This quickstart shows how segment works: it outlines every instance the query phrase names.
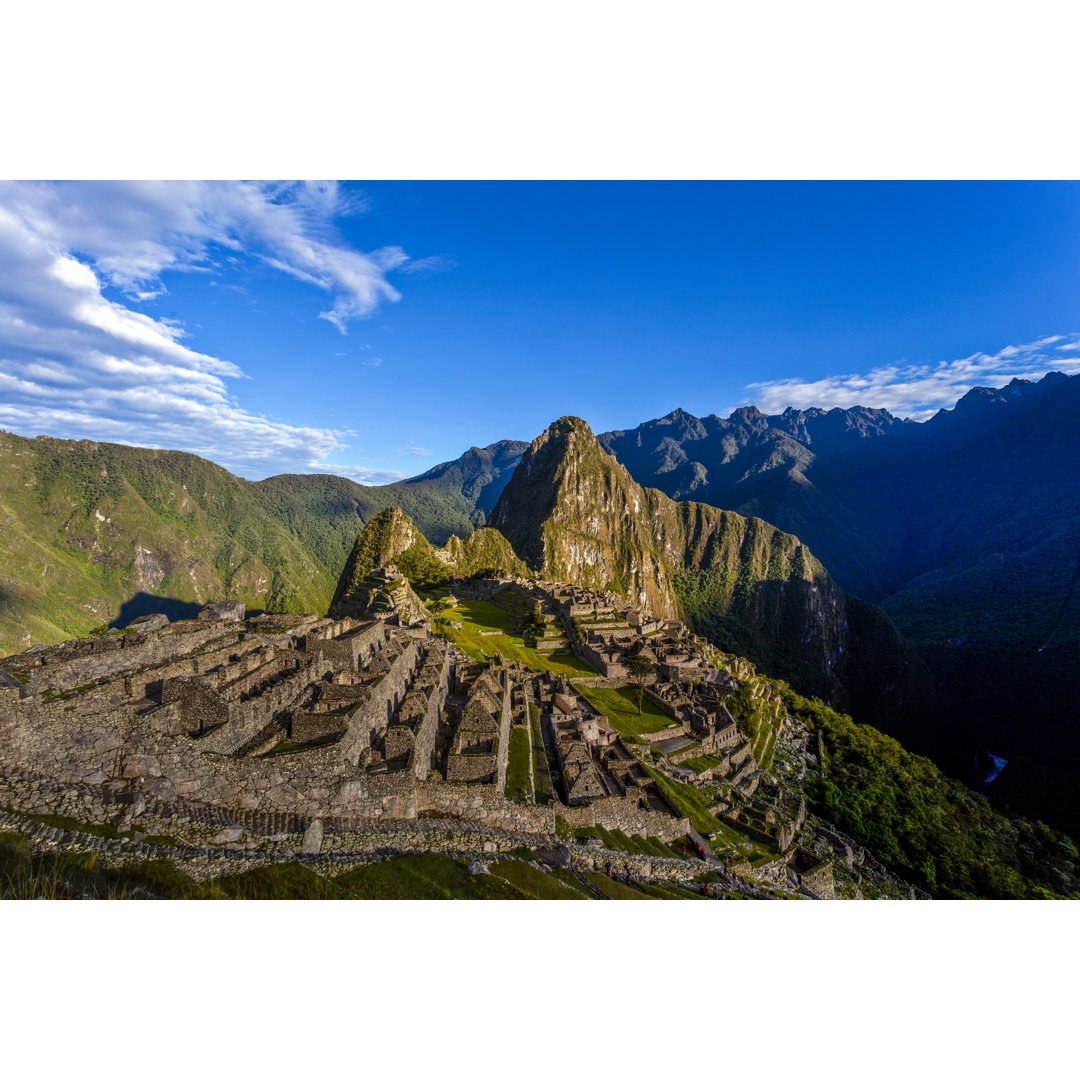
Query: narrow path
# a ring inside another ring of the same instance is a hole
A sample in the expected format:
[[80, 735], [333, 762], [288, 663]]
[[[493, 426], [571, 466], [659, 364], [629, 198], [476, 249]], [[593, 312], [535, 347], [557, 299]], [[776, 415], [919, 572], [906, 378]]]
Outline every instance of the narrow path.
[[688, 828], [688, 834], [691, 839], [704, 853], [704, 859], [709, 865], [717, 868], [721, 868], [725, 865], [714, 853], [706, 840], [691, 826]]

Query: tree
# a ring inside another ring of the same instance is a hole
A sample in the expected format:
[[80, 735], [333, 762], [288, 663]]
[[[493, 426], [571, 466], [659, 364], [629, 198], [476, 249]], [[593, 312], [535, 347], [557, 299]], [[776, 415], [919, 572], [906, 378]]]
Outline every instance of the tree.
[[437, 632], [445, 633], [447, 619], [446, 614], [454, 605], [444, 596], [435, 601], [434, 606], [434, 626]]
[[546, 628], [546, 624], [539, 612], [533, 611], [528, 617], [523, 628], [525, 636], [530, 636], [535, 639], [541, 638], [544, 634]]
[[640, 654], [627, 657], [624, 661], [624, 665], [631, 677], [635, 679], [637, 686], [637, 695], [638, 713], [641, 714], [644, 679], [654, 672], [654, 663], [646, 657]]

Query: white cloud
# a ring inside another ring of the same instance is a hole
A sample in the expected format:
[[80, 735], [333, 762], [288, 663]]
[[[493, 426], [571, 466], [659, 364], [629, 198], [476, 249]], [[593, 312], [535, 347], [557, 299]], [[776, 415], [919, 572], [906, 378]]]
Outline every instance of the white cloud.
[[176, 321], [151, 317], [103, 295], [107, 284], [124, 290], [133, 302], [146, 302], [167, 291], [159, 278], [165, 271], [212, 271], [241, 250], [327, 292], [332, 302], [322, 316], [344, 332], [349, 320], [370, 315], [381, 302], [399, 297], [384, 275], [408, 259], [399, 247], [364, 254], [344, 246], [331, 231], [334, 216], [362, 209], [334, 184], [174, 183], [93, 183], [65, 184], [0, 182], [0, 427], [20, 433], [96, 439], [183, 450], [206, 456], [244, 475], [258, 477], [277, 471], [331, 471], [382, 483], [400, 476], [390, 471], [325, 465], [328, 458], [346, 449], [345, 432], [296, 425], [246, 412], [230, 393], [225, 380], [247, 377], [234, 363], [196, 351], [185, 342], [186, 332]]
[[357, 466], [343, 466], [326, 465], [317, 467], [317, 471], [345, 477], [365, 485], [379, 485], [391, 483], [407, 478], [408, 474], [393, 470], [374, 469]]
[[344, 246], [333, 231], [333, 218], [363, 208], [336, 183], [185, 182], [154, 182], [0, 183], [0, 204], [8, 207], [37, 235], [59, 248], [88, 258], [107, 282], [140, 299], [161, 289], [160, 274], [166, 270], [211, 270], [222, 249], [255, 254], [274, 267], [331, 294], [332, 304], [321, 315], [344, 333], [349, 321], [371, 315], [381, 302], [398, 300], [401, 296], [386, 279], [386, 273], [412, 262], [400, 247], [392, 246], [365, 253]]
[[941, 408], [951, 408], [959, 398], [978, 385], [1001, 385], [1012, 378], [1037, 379], [1054, 369], [1071, 375], [1080, 371], [1080, 360], [1046, 354], [1046, 350], [1068, 337], [1078, 339], [1056, 347], [1055, 352], [1080, 348], [1080, 334], [1050, 336], [1023, 345], [1007, 346], [995, 354], [977, 353], [962, 359], [931, 364], [900, 363], [878, 367], [861, 374], [834, 375], [815, 380], [790, 379], [753, 383], [746, 388], [754, 393], [743, 404], [754, 404], [766, 414], [780, 413], [785, 408], [850, 408], [858, 405], [886, 409], [895, 415], [920, 420], [927, 419]]
[[381, 366], [382, 362], [382, 357], [372, 357], [361, 361], [363, 366]]
[[404, 447], [395, 448], [395, 452], [415, 457], [424, 457], [429, 456], [434, 452], [430, 449], [422, 448], [410, 442]]

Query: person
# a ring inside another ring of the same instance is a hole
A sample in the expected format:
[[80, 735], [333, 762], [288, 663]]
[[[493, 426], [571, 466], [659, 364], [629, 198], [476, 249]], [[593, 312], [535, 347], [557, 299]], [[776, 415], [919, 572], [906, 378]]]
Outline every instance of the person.
[[611, 865], [608, 861], [605, 865], [606, 876], [609, 878], [611, 877]]
[[685, 855], [686, 853], [686, 846], [684, 842], [682, 845], [682, 854]]

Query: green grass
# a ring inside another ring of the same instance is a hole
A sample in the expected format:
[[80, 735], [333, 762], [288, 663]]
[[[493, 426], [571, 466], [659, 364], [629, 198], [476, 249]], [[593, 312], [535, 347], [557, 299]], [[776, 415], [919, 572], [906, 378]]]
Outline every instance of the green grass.
[[758, 720], [758, 728], [754, 736], [751, 747], [755, 760], [760, 768], [767, 770], [771, 765], [775, 750], [775, 746], [778, 726], [783, 723], [783, 715], [778, 719], [766, 718], [763, 714]]
[[464, 865], [446, 856], [437, 854], [417, 854], [359, 867], [333, 879], [334, 884], [345, 890], [351, 897], [361, 899], [525, 899], [526, 895], [504, 878], [489, 874], [471, 875]]
[[668, 900], [705, 900], [704, 895], [699, 891], [663, 882], [654, 881], [650, 883], [643, 883], [639, 886], [647, 893], [657, 899]]
[[506, 797], [519, 802], [526, 802], [533, 791], [530, 775], [530, 738], [527, 728], [515, 727], [510, 730], [505, 792]]
[[699, 789], [671, 779], [656, 769], [646, 766], [647, 770], [673, 802], [682, 816], [689, 817], [694, 828], [703, 835], [716, 830], [717, 820], [709, 811], [712, 801], [709, 795]]
[[609, 850], [622, 851], [631, 854], [670, 858], [673, 854], [661, 841], [653, 837], [643, 837], [626, 834], [619, 830], [608, 830], [600, 826], [594, 826], [575, 830], [572, 836], [579, 841], [591, 837], [599, 838]]
[[[775, 858], [775, 852], [759, 842], [750, 838], [713, 816], [708, 810], [712, 803], [711, 798], [706, 792], [687, 784], [672, 780], [655, 769], [649, 768], [651, 774], [684, 816], [688, 816], [695, 830], [705, 837], [712, 832], [716, 832], [722, 840], [709, 844], [715, 849], [736, 848], [738, 853], [753, 862], [755, 858], [762, 862]], [[678, 852], [681, 847], [681, 840], [671, 846]], [[687, 840], [688, 853], [694, 850], [692, 844]], [[745, 844], [750, 844], [752, 849], [745, 849]]]
[[[571, 653], [557, 653], [545, 652], [527, 647], [514, 622], [505, 610], [492, 602], [479, 600], [461, 600], [457, 606], [449, 609], [445, 614], [445, 621], [441, 633], [475, 661], [497, 653], [508, 659], [521, 662], [532, 670], [547, 671], [572, 677], [596, 674], [591, 668]], [[453, 629], [448, 624], [451, 620], [462, 624], [462, 630]], [[480, 632], [498, 630], [498, 634], [487, 636]]]
[[660, 732], [671, 726], [673, 735], [677, 733], [677, 724], [645, 698], [642, 702], [642, 713], [638, 714], [636, 690], [630, 686], [615, 689], [587, 687], [575, 684], [576, 691], [608, 718], [612, 726], [623, 738], [636, 738], [639, 734]]
[[699, 774], [711, 768], [714, 768], [722, 763], [721, 759], [709, 754], [694, 757], [683, 761], [679, 763], [680, 767], [690, 768], [695, 774]]
[[580, 876], [598, 892], [608, 899], [619, 900], [650, 900], [654, 898], [635, 886], [628, 886], [614, 878], [609, 879], [605, 874], [597, 872], [583, 871]]
[[493, 863], [490, 867], [491, 875], [503, 878], [520, 891], [526, 898], [544, 900], [580, 900], [589, 898], [579, 888], [575, 889], [544, 871], [524, 862], [511, 861]]
[[299, 862], [275, 864], [198, 883], [167, 860], [154, 860], [124, 867], [104, 867], [95, 853], [34, 853], [28, 840], [18, 833], [0, 833], [0, 899], [231, 899], [254, 900], [335, 899], [530, 899], [535, 893], [520, 890], [504, 878], [491, 875], [471, 875], [464, 864], [439, 854], [411, 855], [357, 868], [333, 878], [323, 878]]
[[538, 805], [548, 805], [552, 797], [552, 786], [548, 764], [541, 733], [538, 710], [534, 702], [528, 701], [529, 722], [531, 731], [534, 775], [534, 792], [535, 800]]

